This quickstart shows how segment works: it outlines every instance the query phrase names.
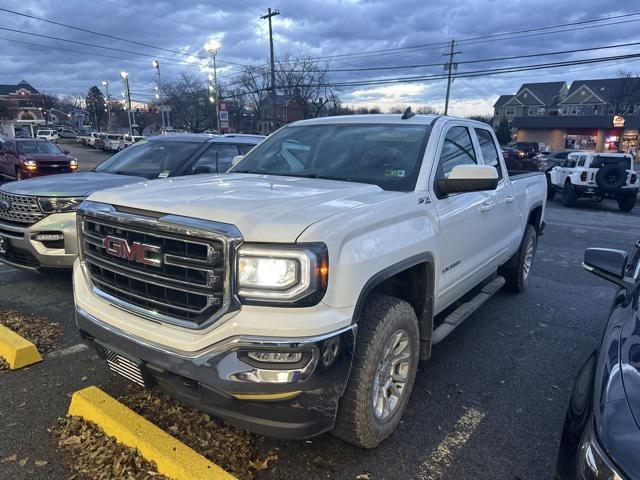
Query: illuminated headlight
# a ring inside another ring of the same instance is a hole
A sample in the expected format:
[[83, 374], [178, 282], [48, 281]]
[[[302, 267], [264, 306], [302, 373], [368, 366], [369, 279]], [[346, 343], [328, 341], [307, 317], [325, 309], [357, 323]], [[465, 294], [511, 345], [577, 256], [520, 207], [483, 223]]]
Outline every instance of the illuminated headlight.
[[294, 306], [306, 306], [316, 304], [325, 293], [328, 276], [328, 258], [326, 246], [322, 244], [307, 244], [275, 245], [271, 246], [244, 244], [238, 251], [237, 279], [238, 293], [244, 303], [282, 303]]
[[77, 169], [78, 167], [78, 163], [77, 159], [73, 158], [72, 157], [69, 164], [71, 169]]
[[41, 210], [45, 213], [54, 213], [71, 212], [76, 211], [85, 198], [83, 197], [75, 197], [60, 198], [50, 197], [37, 198]]
[[37, 167], [37, 162], [34, 160], [25, 160], [24, 162], [24, 166], [29, 170], [35, 170]]

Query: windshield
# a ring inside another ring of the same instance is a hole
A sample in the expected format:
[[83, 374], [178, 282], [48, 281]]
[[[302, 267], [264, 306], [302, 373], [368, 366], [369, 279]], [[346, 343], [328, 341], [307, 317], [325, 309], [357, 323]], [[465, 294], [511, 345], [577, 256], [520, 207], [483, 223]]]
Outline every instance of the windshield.
[[425, 125], [332, 124], [328, 125], [303, 125], [284, 128], [251, 150], [243, 160], [230, 171], [238, 173], [251, 173], [319, 178], [374, 184], [386, 190], [409, 191], [414, 189], [422, 161], [422, 157], [428, 136], [429, 127]]
[[140, 140], [100, 164], [94, 171], [105, 173], [111, 173], [145, 177], [150, 179], [154, 178], [171, 176], [198, 150], [203, 146], [202, 142], [168, 141], [156, 141]]
[[23, 154], [60, 154], [63, 152], [54, 144], [49, 142], [41, 141], [30, 141], [26, 142], [17, 142], [17, 147], [18, 153]]

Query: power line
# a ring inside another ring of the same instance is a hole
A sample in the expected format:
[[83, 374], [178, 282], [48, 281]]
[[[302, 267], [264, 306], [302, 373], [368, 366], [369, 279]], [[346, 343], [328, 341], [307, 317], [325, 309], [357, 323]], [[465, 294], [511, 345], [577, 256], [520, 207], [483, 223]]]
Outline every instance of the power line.
[[[188, 53], [177, 50], [169, 49], [145, 43], [95, 31], [84, 28], [66, 24], [54, 21], [28, 14], [15, 11], [0, 7], [0, 11], [2, 11], [24, 17], [33, 19], [55, 25], [83, 32], [133, 44], [184, 56], [203, 59], [207, 59], [207, 57]], [[225, 63], [240, 65], [233, 62], [223, 61]]]

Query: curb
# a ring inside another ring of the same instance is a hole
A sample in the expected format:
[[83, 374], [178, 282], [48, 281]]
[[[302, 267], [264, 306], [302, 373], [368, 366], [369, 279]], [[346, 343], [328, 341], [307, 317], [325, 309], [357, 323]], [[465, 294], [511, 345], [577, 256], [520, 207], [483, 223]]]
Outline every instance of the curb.
[[131, 448], [136, 448], [145, 459], [155, 462], [159, 473], [176, 480], [238, 480], [234, 476], [208, 460], [178, 440], [119, 402], [95, 386], [91, 386], [73, 393], [68, 413], [73, 416], [79, 416], [97, 425], [108, 435], [115, 437], [117, 441]]
[[35, 345], [21, 336], [4, 326], [0, 324], [0, 356], [6, 360], [11, 370], [22, 368], [42, 361], [42, 358]]

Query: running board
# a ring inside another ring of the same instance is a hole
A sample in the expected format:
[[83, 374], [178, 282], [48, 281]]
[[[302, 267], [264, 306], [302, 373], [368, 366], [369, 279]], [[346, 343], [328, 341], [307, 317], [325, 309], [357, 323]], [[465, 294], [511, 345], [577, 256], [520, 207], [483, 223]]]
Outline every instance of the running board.
[[444, 322], [435, 329], [432, 334], [432, 345], [437, 344], [445, 338], [458, 326], [483, 304], [504, 286], [505, 280], [503, 277], [499, 276], [482, 288], [478, 294], [468, 302], [462, 304], [454, 311], [445, 318]]

